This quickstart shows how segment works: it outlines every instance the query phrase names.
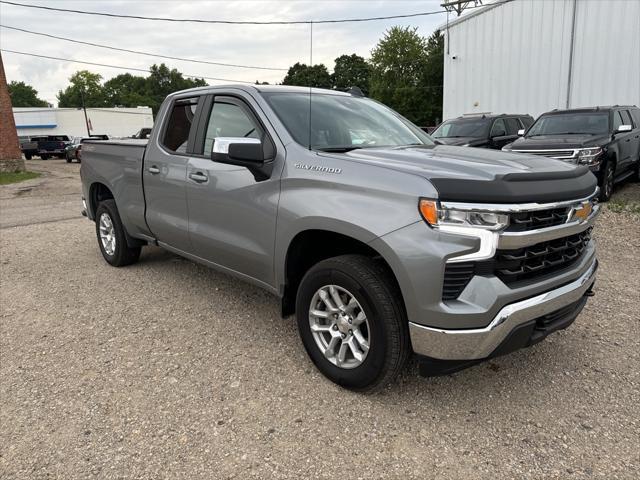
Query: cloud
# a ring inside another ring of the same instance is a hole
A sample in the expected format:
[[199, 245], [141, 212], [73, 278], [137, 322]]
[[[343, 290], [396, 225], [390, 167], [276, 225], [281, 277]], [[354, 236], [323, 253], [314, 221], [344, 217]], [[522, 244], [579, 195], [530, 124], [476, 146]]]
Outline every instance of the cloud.
[[[3, 24], [80, 40], [155, 53], [213, 61], [287, 68], [296, 62], [308, 63], [310, 56], [309, 25], [281, 25], [265, 26], [175, 23], [110, 18], [31, 9], [0, 4], [0, 13]], [[401, 0], [393, 1], [197, 1], [183, 2], [167, 1], [145, 2], [62, 0], [55, 2], [55, 7], [115, 13], [182, 18], [245, 20], [300, 20], [367, 17], [440, 10], [440, 0], [418, 2]], [[0, 44], [2, 48], [60, 57], [146, 69], [152, 64], [163, 62], [187, 74], [274, 83], [282, 80], [286, 72], [232, 68], [153, 58], [55, 40], [0, 28]], [[313, 25], [313, 63], [323, 63], [332, 71], [334, 59], [340, 55], [355, 53], [366, 57], [387, 29], [395, 25], [409, 25], [418, 27], [421, 34], [427, 36], [446, 20], [444, 14], [409, 19], [356, 23]], [[8, 80], [24, 81], [38, 90], [41, 97], [56, 104], [56, 93], [67, 85], [68, 78], [76, 70], [87, 69], [101, 74], [106, 81], [124, 70], [53, 61], [4, 53], [3, 58]], [[31, 3], [53, 4], [41, 1]]]

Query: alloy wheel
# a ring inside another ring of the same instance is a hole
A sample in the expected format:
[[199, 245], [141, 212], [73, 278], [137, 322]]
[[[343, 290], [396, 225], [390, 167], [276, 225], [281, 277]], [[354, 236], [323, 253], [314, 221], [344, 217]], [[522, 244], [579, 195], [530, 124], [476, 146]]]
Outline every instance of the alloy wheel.
[[362, 307], [352, 293], [342, 287], [335, 285], [326, 285], [317, 290], [312, 298], [309, 310], [309, 321], [311, 332], [316, 344], [327, 360], [338, 367], [346, 369], [356, 368], [364, 362], [370, 349], [370, 329], [367, 317]]

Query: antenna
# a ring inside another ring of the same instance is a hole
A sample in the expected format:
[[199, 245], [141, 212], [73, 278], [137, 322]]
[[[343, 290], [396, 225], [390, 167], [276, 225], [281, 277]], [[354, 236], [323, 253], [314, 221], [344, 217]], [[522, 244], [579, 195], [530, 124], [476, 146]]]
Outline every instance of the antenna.
[[450, 0], [442, 2], [441, 6], [448, 12], [456, 12], [459, 17], [466, 8], [473, 8], [482, 5], [482, 0]]
[[313, 20], [310, 23], [310, 63], [308, 72], [309, 72], [308, 80], [309, 84], [309, 120], [308, 145], [308, 149], [311, 150], [312, 136], [312, 127], [311, 123], [312, 119], [312, 76], [311, 76], [313, 64]]

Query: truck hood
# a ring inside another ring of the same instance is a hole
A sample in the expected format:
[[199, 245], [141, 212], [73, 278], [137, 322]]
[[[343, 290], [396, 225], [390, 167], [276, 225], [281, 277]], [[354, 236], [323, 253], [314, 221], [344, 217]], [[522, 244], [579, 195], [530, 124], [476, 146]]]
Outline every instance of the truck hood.
[[596, 146], [602, 146], [610, 141], [609, 135], [565, 135], [561, 136], [555, 135], [542, 135], [544, 136], [526, 137], [520, 137], [507, 147], [513, 149], [531, 150], [546, 149], [557, 149], [580, 148]]
[[347, 158], [422, 176], [434, 185], [441, 200], [490, 203], [549, 202], [575, 199], [589, 196], [596, 189], [596, 178], [587, 168], [544, 157], [518, 154], [492, 150], [442, 145], [434, 146], [416, 146], [389, 148], [369, 148], [354, 150], [345, 154]]

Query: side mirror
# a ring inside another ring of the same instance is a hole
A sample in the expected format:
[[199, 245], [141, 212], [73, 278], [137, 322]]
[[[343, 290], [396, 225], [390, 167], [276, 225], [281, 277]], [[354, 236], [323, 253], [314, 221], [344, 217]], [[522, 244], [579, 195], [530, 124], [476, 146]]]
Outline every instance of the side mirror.
[[517, 133], [519, 137], [520, 136], [524, 136], [525, 133], [525, 129], [519, 129]]
[[211, 155], [211, 159], [216, 162], [229, 164], [248, 167], [261, 167], [265, 161], [262, 143], [259, 139], [240, 137], [219, 137], [214, 139]]
[[620, 125], [615, 132], [616, 133], [622, 133], [629, 132], [633, 129], [632, 125]]

